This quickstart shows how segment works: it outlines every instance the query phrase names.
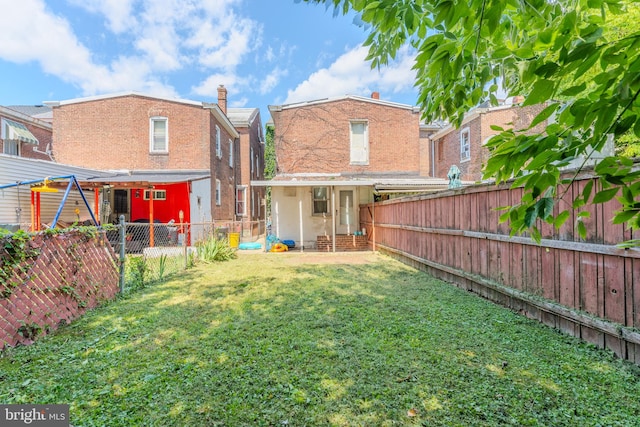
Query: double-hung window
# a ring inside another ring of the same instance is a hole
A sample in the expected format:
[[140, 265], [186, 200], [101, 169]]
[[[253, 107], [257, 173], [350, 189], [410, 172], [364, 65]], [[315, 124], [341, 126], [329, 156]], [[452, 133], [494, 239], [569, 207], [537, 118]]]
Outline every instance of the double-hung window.
[[234, 165], [234, 157], [233, 142], [230, 138], [229, 140], [229, 165], [232, 169]]
[[470, 160], [470, 132], [469, 128], [463, 128], [460, 133], [460, 157], [461, 161]]
[[220, 180], [216, 179], [215, 198], [216, 205], [219, 206], [221, 205], [221, 184]]
[[312, 189], [312, 193], [313, 201], [312, 199], [313, 209], [313, 215], [324, 215], [329, 213], [330, 203], [328, 196], [328, 187], [315, 187]]
[[155, 153], [168, 153], [168, 141], [169, 143], [168, 134], [168, 121], [167, 117], [150, 117], [150, 152]]
[[216, 146], [216, 155], [218, 158], [222, 158], [221, 139], [221, 133], [220, 129], [218, 125], [216, 125], [216, 137], [215, 135], [216, 141], [215, 140]]
[[246, 216], [247, 212], [246, 210], [246, 206], [247, 186], [238, 186], [236, 189], [236, 215], [241, 216]]
[[369, 165], [369, 149], [368, 126], [368, 122], [363, 120], [355, 120], [350, 122], [350, 163], [354, 165]]

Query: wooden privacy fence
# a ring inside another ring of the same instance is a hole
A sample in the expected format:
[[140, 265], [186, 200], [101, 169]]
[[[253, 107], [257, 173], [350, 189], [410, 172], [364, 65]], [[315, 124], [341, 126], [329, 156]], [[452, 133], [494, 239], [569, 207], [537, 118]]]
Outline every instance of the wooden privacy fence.
[[[538, 223], [543, 237], [540, 246], [528, 237], [516, 236], [510, 238], [508, 224], [499, 224], [500, 213], [495, 208], [519, 203], [523, 189], [511, 189], [507, 186], [480, 185], [440, 193], [395, 199], [361, 206], [360, 219], [365, 226], [371, 243], [378, 249], [425, 270], [437, 277], [483, 296], [584, 340], [613, 351], [620, 357], [640, 365], [640, 251], [636, 249], [620, 249], [615, 244], [640, 236], [636, 231], [635, 236], [623, 226], [611, 224], [612, 213], [620, 207], [616, 200], [604, 204], [585, 207], [592, 215], [584, 221], [588, 231], [584, 241], [573, 230], [578, 212], [572, 212], [570, 219], [558, 230], [547, 224]], [[584, 175], [566, 188], [567, 207], [593, 177]]]

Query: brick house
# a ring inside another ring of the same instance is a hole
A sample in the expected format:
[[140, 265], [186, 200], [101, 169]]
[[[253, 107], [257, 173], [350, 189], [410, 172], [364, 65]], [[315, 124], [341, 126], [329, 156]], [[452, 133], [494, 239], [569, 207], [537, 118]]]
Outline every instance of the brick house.
[[[489, 156], [489, 152], [485, 145], [488, 140], [499, 132], [490, 128], [493, 124], [506, 129], [513, 127], [514, 130], [521, 130], [527, 128], [532, 121], [544, 108], [542, 104], [524, 107], [514, 103], [493, 107], [478, 107], [465, 116], [459, 128], [455, 128], [450, 125], [445, 125], [428, 136], [430, 143], [430, 150], [432, 154], [431, 175], [435, 177], [446, 178], [452, 165], [459, 166], [462, 181], [478, 181], [482, 179], [482, 169]], [[531, 132], [541, 132], [547, 124], [543, 122], [535, 127]]]
[[274, 126], [274, 142], [277, 162], [276, 177], [270, 181], [254, 181], [253, 186], [271, 186], [272, 232], [281, 240], [292, 240], [302, 247], [329, 250], [367, 249], [369, 244], [359, 220], [359, 210], [377, 199], [392, 194], [423, 191], [446, 188], [447, 181], [428, 178], [428, 151], [420, 146], [425, 140], [420, 138], [420, 111], [416, 107], [380, 100], [378, 92], [374, 92], [371, 97], [347, 96], [269, 107]]
[[242, 165], [236, 187], [236, 207], [235, 212], [237, 220], [253, 222], [265, 220], [265, 207], [263, 203], [265, 196], [265, 187], [252, 187], [251, 180], [264, 180], [264, 137], [259, 108], [229, 108], [227, 112], [229, 119], [239, 133], [238, 148], [237, 152], [239, 157], [236, 161]]
[[10, 155], [34, 159], [47, 160], [51, 160], [52, 127], [50, 123], [42, 119], [33, 117], [16, 109], [5, 107], [0, 107], [0, 153]]
[[117, 178], [96, 180], [91, 184], [101, 188], [102, 209], [101, 216], [103, 221], [115, 222], [119, 215], [124, 215], [127, 221], [157, 220], [161, 222], [178, 221], [181, 211], [185, 222], [198, 222], [214, 220], [233, 220], [235, 213], [235, 189], [242, 165], [236, 163], [239, 134], [226, 115], [226, 90], [222, 85], [219, 89], [219, 104], [152, 96], [133, 92], [113, 94], [48, 103], [53, 109], [53, 152], [56, 162], [117, 173]]

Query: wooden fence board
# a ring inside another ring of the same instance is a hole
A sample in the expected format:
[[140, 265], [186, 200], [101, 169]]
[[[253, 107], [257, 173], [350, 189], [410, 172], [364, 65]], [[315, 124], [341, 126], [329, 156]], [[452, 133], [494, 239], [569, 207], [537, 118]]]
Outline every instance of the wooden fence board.
[[580, 309], [597, 316], [599, 311], [598, 302], [598, 262], [596, 254], [585, 253], [581, 253], [579, 258], [580, 274], [579, 293], [580, 291]]
[[603, 256], [601, 267], [603, 271], [602, 275], [604, 284], [602, 292], [604, 301], [604, 308], [603, 317], [610, 320], [621, 324], [625, 324], [625, 297], [624, 278], [625, 274], [624, 267], [624, 259], [617, 257]]

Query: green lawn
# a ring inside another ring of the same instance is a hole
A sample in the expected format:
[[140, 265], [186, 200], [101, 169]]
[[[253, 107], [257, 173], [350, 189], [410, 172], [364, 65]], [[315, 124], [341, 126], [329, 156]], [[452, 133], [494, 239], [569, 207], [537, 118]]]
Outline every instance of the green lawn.
[[605, 353], [381, 255], [284, 254], [245, 254], [229, 262], [197, 266], [164, 282], [133, 292], [30, 346], [10, 349], [0, 356], [0, 403], [71, 403], [71, 422], [76, 426], [385, 426], [412, 425], [437, 426], [640, 426], [640, 370]]

